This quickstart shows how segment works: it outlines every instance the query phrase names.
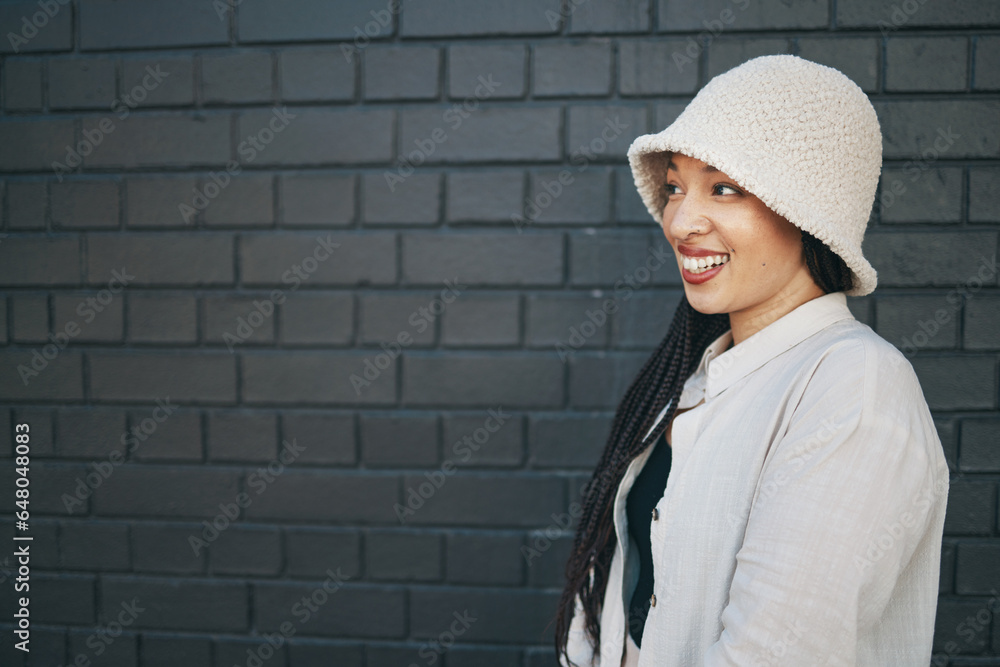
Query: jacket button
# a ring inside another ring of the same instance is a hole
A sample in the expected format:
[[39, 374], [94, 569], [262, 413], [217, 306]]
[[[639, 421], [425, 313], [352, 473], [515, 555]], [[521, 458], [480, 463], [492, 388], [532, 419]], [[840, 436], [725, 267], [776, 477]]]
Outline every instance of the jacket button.
[[652, 517], [654, 521], [658, 520], [659, 514], [658, 509], [654, 507], [652, 511]]
[[652, 596], [651, 594], [650, 602], [651, 606], [655, 607], [656, 603], [656, 597], [654, 593]]

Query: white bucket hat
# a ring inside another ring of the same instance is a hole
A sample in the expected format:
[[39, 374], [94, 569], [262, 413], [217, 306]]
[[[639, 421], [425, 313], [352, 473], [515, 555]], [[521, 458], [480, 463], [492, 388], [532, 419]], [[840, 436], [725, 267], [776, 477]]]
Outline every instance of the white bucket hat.
[[708, 81], [671, 125], [659, 133], [640, 136], [630, 145], [628, 156], [636, 187], [649, 212], [659, 225], [666, 200], [665, 184], [668, 153], [679, 152], [718, 168], [766, 204], [773, 211], [825, 243], [843, 259], [853, 274], [853, 288], [845, 293], [856, 297], [871, 293], [876, 287], [876, 272], [862, 254], [862, 240], [873, 205], [882, 163], [881, 131], [875, 111], [865, 93], [841, 71], [791, 55], [770, 55], [754, 58]]

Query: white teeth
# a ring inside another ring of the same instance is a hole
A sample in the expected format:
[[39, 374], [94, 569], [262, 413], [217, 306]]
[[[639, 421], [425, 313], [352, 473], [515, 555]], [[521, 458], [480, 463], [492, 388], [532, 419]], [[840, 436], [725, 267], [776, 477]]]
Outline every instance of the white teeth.
[[711, 268], [727, 263], [729, 260], [729, 255], [717, 255], [705, 257], [694, 257], [684, 256], [682, 263], [683, 267], [690, 272], [696, 274], [701, 273]]

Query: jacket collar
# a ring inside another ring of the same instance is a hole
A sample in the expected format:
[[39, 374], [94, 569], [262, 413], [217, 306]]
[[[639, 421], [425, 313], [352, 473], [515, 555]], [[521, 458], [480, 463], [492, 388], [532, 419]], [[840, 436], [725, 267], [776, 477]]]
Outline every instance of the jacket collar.
[[712, 398], [766, 363], [834, 322], [854, 317], [846, 304], [845, 292], [833, 292], [813, 299], [801, 305], [731, 348], [732, 331], [727, 331], [710, 344], [704, 353], [695, 374], [706, 373], [706, 397]]

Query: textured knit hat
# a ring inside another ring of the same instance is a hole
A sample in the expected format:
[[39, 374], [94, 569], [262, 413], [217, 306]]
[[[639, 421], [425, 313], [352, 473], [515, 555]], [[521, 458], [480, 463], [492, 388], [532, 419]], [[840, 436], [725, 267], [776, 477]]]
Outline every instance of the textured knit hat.
[[630, 145], [628, 156], [637, 189], [650, 214], [659, 224], [667, 198], [664, 186], [669, 153], [679, 152], [718, 168], [766, 204], [774, 212], [827, 244], [852, 270], [854, 286], [847, 294], [859, 297], [875, 290], [877, 273], [862, 254], [862, 240], [873, 205], [882, 162], [881, 130], [874, 110], [866, 94], [841, 71], [791, 55], [770, 55], [754, 58], [708, 81], [671, 125], [659, 133], [640, 136]]

